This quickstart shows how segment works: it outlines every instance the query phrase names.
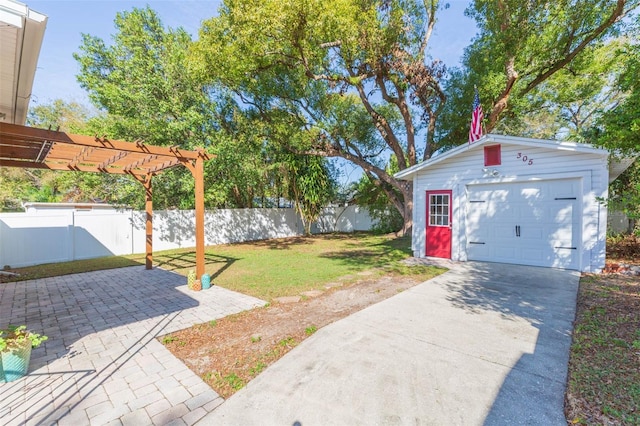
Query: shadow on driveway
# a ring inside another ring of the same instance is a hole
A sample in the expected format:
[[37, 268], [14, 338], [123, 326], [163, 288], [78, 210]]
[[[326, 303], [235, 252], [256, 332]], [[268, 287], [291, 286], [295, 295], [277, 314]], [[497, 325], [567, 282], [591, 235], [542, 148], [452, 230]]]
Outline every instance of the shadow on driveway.
[[474, 262], [466, 264], [466, 274], [473, 277], [462, 286], [454, 284], [448, 286], [450, 294], [447, 298], [452, 305], [471, 313], [490, 311], [498, 313], [505, 321], [525, 320], [538, 330], [533, 352], [526, 352], [521, 355], [504, 380], [487, 416], [484, 423], [488, 425], [522, 423], [548, 425], [565, 425], [564, 408], [564, 397], [573, 323], [575, 318], [576, 300], [580, 274], [576, 272], [548, 268], [526, 267]]

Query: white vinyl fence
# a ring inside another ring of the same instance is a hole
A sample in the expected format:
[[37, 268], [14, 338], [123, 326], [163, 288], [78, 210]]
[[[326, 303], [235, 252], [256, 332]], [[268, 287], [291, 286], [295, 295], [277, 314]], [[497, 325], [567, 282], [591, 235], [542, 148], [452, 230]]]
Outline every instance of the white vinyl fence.
[[[131, 210], [58, 208], [54, 209], [37, 209], [24, 213], [0, 213], [0, 268], [6, 265], [16, 267], [116, 255], [145, 253], [145, 213]], [[294, 209], [225, 209], [207, 211], [205, 217], [205, 244], [210, 245], [287, 237], [302, 235], [304, 231], [302, 223]], [[195, 211], [155, 211], [153, 218], [153, 251], [195, 246]], [[373, 223], [366, 209], [356, 206], [325, 209], [317, 223], [312, 226], [312, 232], [319, 233], [364, 231], [371, 229]]]
[[636, 222], [630, 219], [622, 212], [609, 210], [607, 216], [608, 226], [607, 230], [609, 234], [618, 234], [622, 233], [627, 234], [632, 233]]

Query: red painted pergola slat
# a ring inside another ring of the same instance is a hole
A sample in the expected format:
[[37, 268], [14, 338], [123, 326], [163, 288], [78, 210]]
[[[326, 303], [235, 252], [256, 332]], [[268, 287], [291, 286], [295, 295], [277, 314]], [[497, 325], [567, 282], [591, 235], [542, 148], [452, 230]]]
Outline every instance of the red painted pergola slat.
[[152, 197], [152, 177], [166, 169], [180, 165], [186, 166], [195, 178], [196, 234], [196, 273], [199, 278], [204, 272], [204, 191], [203, 176], [204, 162], [213, 157], [202, 149], [194, 151], [184, 150], [173, 147], [166, 147], [147, 145], [142, 141], [130, 142], [109, 139], [105, 137], [93, 137], [5, 123], [0, 123], [0, 166], [5, 167], [34, 168], [57, 170], [131, 175], [144, 186], [146, 197], [146, 269], [152, 269], [152, 220], [153, 214]]

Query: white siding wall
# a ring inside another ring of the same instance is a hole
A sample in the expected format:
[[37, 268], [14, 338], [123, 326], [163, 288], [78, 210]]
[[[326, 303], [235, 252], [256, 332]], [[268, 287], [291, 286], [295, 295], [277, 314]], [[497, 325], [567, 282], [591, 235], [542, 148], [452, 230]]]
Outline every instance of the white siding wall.
[[[453, 202], [452, 245], [452, 259], [466, 261], [465, 224], [466, 186], [475, 184], [578, 177], [582, 179], [583, 222], [582, 226], [583, 252], [580, 268], [584, 271], [596, 271], [604, 266], [606, 223], [606, 209], [595, 198], [607, 196], [608, 180], [607, 159], [605, 155], [523, 145], [501, 144], [501, 165], [487, 167], [499, 170], [499, 176], [492, 177], [484, 173], [484, 146], [494, 145], [491, 142], [484, 145], [470, 145], [468, 149], [418, 172], [414, 177], [414, 222], [412, 246], [415, 256], [424, 257], [425, 253], [426, 190], [452, 189]], [[526, 154], [527, 162], [521, 160]], [[530, 166], [528, 160], [533, 160]]]

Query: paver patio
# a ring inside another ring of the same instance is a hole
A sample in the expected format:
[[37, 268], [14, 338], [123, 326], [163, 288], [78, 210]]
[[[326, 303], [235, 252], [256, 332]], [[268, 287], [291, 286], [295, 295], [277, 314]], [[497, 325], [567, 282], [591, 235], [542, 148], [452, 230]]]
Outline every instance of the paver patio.
[[158, 268], [147, 270], [137, 267], [92, 272], [0, 285], [0, 326], [26, 324], [30, 329], [48, 336], [49, 340], [33, 351], [28, 377], [9, 383], [0, 383], [0, 423], [4, 425], [42, 424], [77, 425], [81, 424], [118, 425], [160, 424], [167, 425], [193, 424], [222, 403], [223, 399], [159, 343], [156, 338], [174, 331], [266, 304], [262, 300], [217, 287], [199, 292], [188, 291], [185, 277]]

